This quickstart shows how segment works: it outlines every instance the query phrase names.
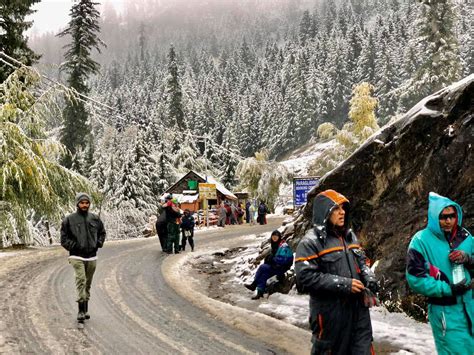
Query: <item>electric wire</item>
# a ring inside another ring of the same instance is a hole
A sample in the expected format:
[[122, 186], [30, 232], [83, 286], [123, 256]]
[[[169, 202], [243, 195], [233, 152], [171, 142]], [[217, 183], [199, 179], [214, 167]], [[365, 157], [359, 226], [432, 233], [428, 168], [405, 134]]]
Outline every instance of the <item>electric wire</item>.
[[[126, 118], [116, 113], [116, 109], [110, 106], [88, 96], [80, 93], [73, 89], [67, 87], [63, 84], [44, 75], [34, 68], [23, 63], [8, 55], [4, 52], [0, 50], [0, 55], [16, 64], [16, 66], [8, 62], [0, 57], [0, 61], [15, 69], [24, 68], [33, 71], [41, 77], [63, 89], [67, 93], [71, 93], [76, 96], [77, 100], [90, 105], [94, 111], [94, 118], [104, 127], [108, 126], [98, 117], [108, 120], [108, 119], [98, 112], [98, 108], [91, 106], [90, 102], [96, 103], [106, 109], [112, 111], [115, 117], [126, 120]], [[194, 135], [187, 128], [183, 133], [195, 138], [205, 139], [206, 143], [217, 149], [223, 150], [237, 160], [246, 159], [242, 156], [222, 145], [220, 145], [215, 142], [207, 135], [203, 136]]]

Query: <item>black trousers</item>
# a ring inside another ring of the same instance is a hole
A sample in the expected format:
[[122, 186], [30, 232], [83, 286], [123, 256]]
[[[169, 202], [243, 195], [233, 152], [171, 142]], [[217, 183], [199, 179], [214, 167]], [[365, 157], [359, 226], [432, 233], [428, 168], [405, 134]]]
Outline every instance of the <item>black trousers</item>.
[[369, 309], [363, 305], [362, 301], [356, 298], [349, 297], [347, 298], [324, 302], [311, 298], [310, 303], [310, 326], [313, 334], [312, 339], [313, 346], [311, 352], [312, 355], [320, 354], [343, 355], [370, 355], [372, 350], [372, 330]]
[[[194, 242], [193, 238], [194, 234], [194, 229], [188, 230], [182, 229], [182, 235], [181, 246], [181, 250], [183, 250], [184, 252], [186, 245], [186, 241], [188, 241], [190, 246], [193, 251], [194, 249]], [[190, 236], [186, 237], [185, 232], [185, 231], [189, 231], [191, 232]]]
[[167, 234], [168, 236], [167, 227], [167, 223], [165, 222], [163, 223], [157, 223], [156, 226], [158, 236], [162, 250], [163, 251], [167, 251]]

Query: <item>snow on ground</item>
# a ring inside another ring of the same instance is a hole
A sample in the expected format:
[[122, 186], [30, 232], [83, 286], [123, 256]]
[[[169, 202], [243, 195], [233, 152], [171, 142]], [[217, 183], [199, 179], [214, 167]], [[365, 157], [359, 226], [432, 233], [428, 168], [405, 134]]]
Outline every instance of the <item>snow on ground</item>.
[[0, 258], [9, 257], [14, 256], [20, 254], [17, 252], [8, 252], [0, 251]]
[[[250, 300], [251, 292], [242, 291], [242, 287], [235, 287], [236, 284], [241, 286], [252, 281], [257, 268], [252, 266], [252, 261], [257, 257], [261, 243], [270, 237], [270, 232], [257, 238], [255, 235], [246, 237], [245, 239], [254, 239], [254, 244], [246, 249], [242, 250], [238, 255], [230, 258], [215, 258], [213, 263], [234, 264], [228, 274], [229, 279], [225, 282], [229, 287], [228, 299], [231, 303], [244, 308], [255, 310], [303, 328], [307, 328], [308, 321], [309, 295], [300, 295], [293, 289], [288, 295], [275, 293], [268, 297], [258, 301]], [[432, 354], [436, 353], [434, 342], [429, 324], [421, 323], [414, 320], [402, 313], [390, 313], [383, 307], [373, 307], [371, 313], [374, 339], [376, 343], [386, 344], [398, 350], [392, 354]]]
[[326, 150], [334, 148], [336, 144], [336, 140], [332, 140], [324, 143], [317, 143], [310, 146], [306, 149], [302, 151], [298, 151], [294, 153], [286, 160], [280, 163], [287, 167], [289, 171], [295, 174], [295, 176], [307, 176], [308, 172], [308, 168], [310, 164], [316, 159], [322, 155]]
[[410, 318], [403, 313], [394, 313], [388, 312], [384, 307], [376, 307], [371, 309], [371, 314], [373, 333], [375, 341], [383, 341], [404, 349], [396, 354], [407, 354], [411, 353], [420, 354], [435, 354], [436, 352], [434, 341], [430, 325], [418, 322]]
[[[310, 164], [318, 158], [326, 151], [335, 147], [337, 143], [335, 139], [322, 143], [313, 143], [297, 150], [286, 160], [279, 162], [283, 165], [296, 177], [301, 177], [308, 176], [308, 169]], [[293, 200], [293, 183], [280, 186], [279, 198], [275, 206], [275, 214], [283, 215], [283, 209], [288, 202]]]
[[195, 235], [196, 233], [209, 232], [216, 231], [220, 229], [218, 228], [223, 228], [215, 225], [212, 225], [208, 227], [206, 226], [200, 226], [202, 227], [197, 226], [195, 227], [194, 231]]

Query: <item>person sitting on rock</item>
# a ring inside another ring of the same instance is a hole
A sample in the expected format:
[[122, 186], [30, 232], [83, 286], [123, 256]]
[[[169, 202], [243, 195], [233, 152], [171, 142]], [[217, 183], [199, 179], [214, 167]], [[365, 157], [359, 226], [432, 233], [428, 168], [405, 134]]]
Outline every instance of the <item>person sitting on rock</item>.
[[293, 252], [278, 230], [272, 232], [270, 239], [271, 249], [264, 262], [257, 270], [254, 281], [250, 284], [246, 284], [243, 286], [252, 291], [257, 290], [257, 294], [251, 298], [255, 300], [263, 297], [264, 293], [265, 293], [266, 283], [268, 279], [274, 276], [281, 276], [290, 269], [293, 263]]

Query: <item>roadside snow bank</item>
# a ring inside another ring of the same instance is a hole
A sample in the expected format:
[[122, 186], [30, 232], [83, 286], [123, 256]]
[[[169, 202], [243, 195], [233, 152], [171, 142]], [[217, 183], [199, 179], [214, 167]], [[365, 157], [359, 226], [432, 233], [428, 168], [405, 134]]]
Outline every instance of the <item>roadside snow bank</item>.
[[[308, 329], [309, 301], [309, 295], [299, 295], [294, 289], [288, 294], [275, 293], [260, 301], [250, 300], [252, 293], [243, 288], [243, 284], [253, 280], [257, 267], [252, 263], [259, 254], [259, 244], [271, 234], [267, 233], [264, 238], [259, 238], [253, 245], [240, 249], [238, 254], [226, 258], [219, 255], [215, 256], [214, 263], [231, 266], [230, 270], [224, 273], [228, 279], [221, 285], [226, 291], [226, 300], [234, 305], [259, 312], [284, 321], [304, 329]], [[389, 353], [398, 354], [432, 354], [436, 353], [433, 337], [429, 324], [417, 322], [403, 313], [392, 313], [381, 307], [371, 308], [371, 315], [374, 340], [376, 344], [385, 344], [386, 349], [390, 349]]]
[[[200, 255], [197, 252], [192, 254], [179, 254], [167, 257], [162, 265], [162, 272], [167, 283], [179, 294], [198, 307], [211, 314], [224, 323], [247, 333], [250, 335], [259, 339], [263, 342], [267, 342], [271, 339], [274, 345], [289, 353], [296, 354], [306, 354], [310, 352], [311, 345], [309, 336], [306, 331], [287, 323], [279, 321], [271, 317], [215, 300], [201, 293], [202, 287], [198, 281], [189, 276], [191, 271], [188, 262], [192, 258]], [[274, 334], [285, 334], [285, 337], [275, 337]], [[243, 351], [243, 349], [237, 349], [238, 344], [234, 344], [237, 351]]]

